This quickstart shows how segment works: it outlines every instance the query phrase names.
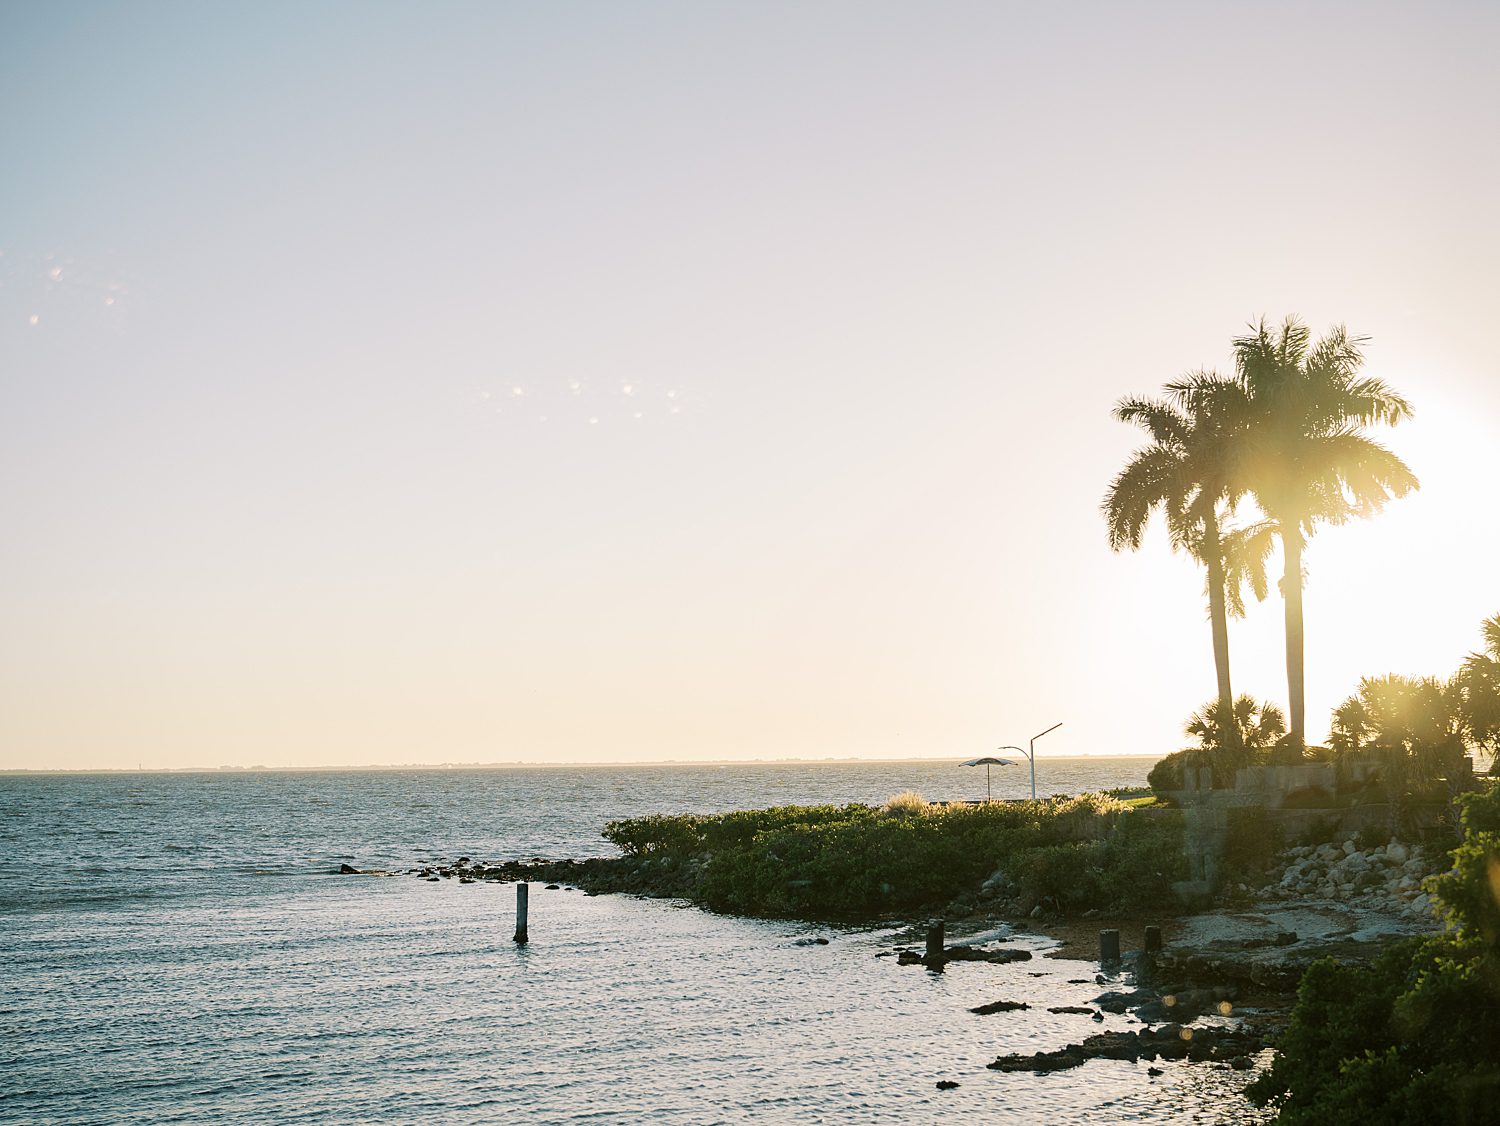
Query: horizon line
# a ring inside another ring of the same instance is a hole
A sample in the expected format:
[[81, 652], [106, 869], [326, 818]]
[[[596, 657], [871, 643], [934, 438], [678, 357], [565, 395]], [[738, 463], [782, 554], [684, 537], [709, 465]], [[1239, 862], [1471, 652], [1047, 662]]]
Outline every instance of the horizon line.
[[[879, 758], [845, 756], [824, 758], [672, 759], [616, 761], [592, 760], [563, 761], [421, 762], [390, 764], [243, 766], [238, 765], [159, 767], [0, 768], [0, 776], [100, 774], [178, 774], [201, 773], [226, 774], [408, 771], [599, 768], [682, 766], [686, 767], [782, 765], [924, 764], [945, 763], [960, 767], [964, 760], [942, 756], [922, 756]], [[1052, 756], [1045, 760], [1155, 758], [1161, 756], [1137, 753], [1081, 753]]]

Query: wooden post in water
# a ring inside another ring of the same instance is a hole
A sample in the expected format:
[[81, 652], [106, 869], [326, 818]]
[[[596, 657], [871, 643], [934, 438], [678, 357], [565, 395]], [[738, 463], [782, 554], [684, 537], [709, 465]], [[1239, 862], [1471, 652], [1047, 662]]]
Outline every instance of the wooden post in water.
[[529, 891], [529, 883], [521, 882], [516, 885], [516, 929], [513, 939], [515, 943], [523, 945], [528, 943], [527, 923]]
[[1143, 948], [1145, 953], [1150, 954], [1160, 953], [1162, 946], [1162, 936], [1160, 926], [1145, 926]]
[[925, 959], [929, 964], [942, 961], [944, 957], [945, 925], [942, 920], [936, 920], [929, 925], [926, 938], [926, 954]]
[[1100, 962], [1105, 965], [1116, 964], [1120, 961], [1120, 932], [1116, 929], [1106, 929], [1099, 932], [1100, 949]]

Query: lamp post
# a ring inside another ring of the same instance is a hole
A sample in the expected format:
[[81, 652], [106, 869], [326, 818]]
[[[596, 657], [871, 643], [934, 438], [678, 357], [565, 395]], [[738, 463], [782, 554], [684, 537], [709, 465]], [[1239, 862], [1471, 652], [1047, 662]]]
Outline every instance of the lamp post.
[[1030, 760], [1031, 770], [1031, 782], [1032, 800], [1036, 798], [1034, 745], [1038, 739], [1063, 725], [1059, 722], [1030, 739], [1030, 750], [1026, 752]]

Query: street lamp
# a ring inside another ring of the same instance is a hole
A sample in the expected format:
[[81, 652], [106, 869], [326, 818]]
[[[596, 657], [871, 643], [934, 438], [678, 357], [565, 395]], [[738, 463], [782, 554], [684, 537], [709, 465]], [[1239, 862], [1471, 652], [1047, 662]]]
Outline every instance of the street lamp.
[[1031, 782], [1032, 800], [1036, 798], [1034, 745], [1038, 739], [1063, 725], [1059, 722], [1030, 739], [1030, 750], [1026, 752], [1031, 763]]
[[1048, 735], [1061, 727], [1062, 723], [1056, 723], [1040, 735], [1032, 735], [1031, 750], [1027, 750], [1023, 747], [1002, 747], [998, 750], [1007, 751], [1019, 751], [1031, 760], [1032, 770], [1032, 801], [1037, 801], [1037, 741], [1044, 735]]

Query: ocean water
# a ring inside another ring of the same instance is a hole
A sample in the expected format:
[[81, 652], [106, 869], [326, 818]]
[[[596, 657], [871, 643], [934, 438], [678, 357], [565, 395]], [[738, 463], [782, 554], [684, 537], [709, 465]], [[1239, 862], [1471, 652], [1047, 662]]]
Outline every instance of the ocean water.
[[[513, 858], [609, 855], [599, 832], [606, 820], [652, 812], [744, 808], [792, 802], [879, 801], [908, 788], [935, 799], [983, 796], [983, 772], [945, 763], [0, 776], [0, 1121], [38, 1123], [928, 1122], [937, 1120], [1230, 1122], [1251, 1120], [1240, 1073], [1172, 1063], [1155, 1079], [1144, 1066], [1106, 1060], [1046, 1076], [992, 1073], [983, 1066], [1000, 1053], [1049, 1049], [1133, 1020], [1047, 1014], [1047, 1006], [1085, 1003], [1097, 993], [1094, 964], [1042, 958], [1010, 965], [956, 964], [940, 975], [893, 963], [889, 930], [843, 930], [712, 915], [678, 903], [533, 888], [529, 947], [515, 947], [512, 885], [331, 874], [341, 862], [400, 871], [440, 857]], [[1041, 793], [1141, 784], [1150, 759], [1059, 759], [1042, 763]], [[1031, 1002], [1032, 1010], [978, 1017], [967, 1009], [1000, 998]], [[996, 770], [996, 796], [1026, 793], [1024, 770]]]

